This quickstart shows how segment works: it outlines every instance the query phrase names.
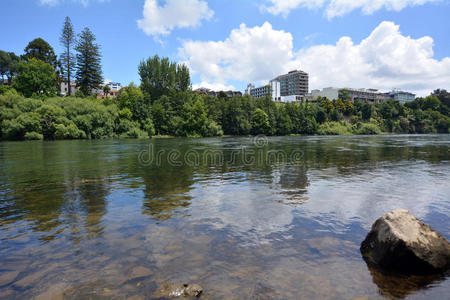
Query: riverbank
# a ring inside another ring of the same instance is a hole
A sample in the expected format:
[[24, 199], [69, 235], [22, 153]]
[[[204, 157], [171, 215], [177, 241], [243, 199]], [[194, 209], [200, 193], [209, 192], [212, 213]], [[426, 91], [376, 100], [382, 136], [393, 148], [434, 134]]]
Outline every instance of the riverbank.
[[394, 101], [390, 101], [380, 104], [370, 104], [338, 100], [333, 102], [326, 99], [314, 102], [294, 103], [277, 103], [268, 98], [255, 99], [250, 97], [215, 98], [190, 92], [174, 92], [155, 101], [148, 100], [137, 86], [124, 87], [116, 99], [61, 97], [41, 99], [25, 98], [12, 91], [0, 96], [0, 140], [43, 140], [82, 139], [129, 138], [150, 138], [232, 136], [264, 135], [269, 136], [310, 135], [366, 135], [386, 133], [448, 133], [450, 129], [450, 118], [447, 103], [441, 101], [435, 96], [417, 99], [413, 102], [404, 104]]

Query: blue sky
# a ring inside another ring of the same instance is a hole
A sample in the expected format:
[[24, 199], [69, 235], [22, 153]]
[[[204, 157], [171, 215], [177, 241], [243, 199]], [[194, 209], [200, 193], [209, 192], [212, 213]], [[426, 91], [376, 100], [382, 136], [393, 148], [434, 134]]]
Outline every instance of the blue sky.
[[65, 16], [70, 16], [77, 32], [87, 26], [93, 31], [102, 49], [104, 77], [125, 84], [132, 82], [139, 83], [137, 66], [142, 59], [158, 54], [190, 66], [194, 87], [203, 86], [215, 89], [230, 88], [243, 90], [248, 82], [263, 84], [277, 75], [293, 69], [302, 69], [310, 74], [310, 88], [334, 87], [377, 88], [383, 90], [400, 88], [424, 95], [436, 88], [450, 88], [450, 3], [446, 0], [266, 0], [262, 1], [244, 0], [8, 0], [2, 0], [2, 8], [0, 49], [21, 54], [28, 42], [37, 37], [41, 37], [50, 43], [58, 54], [62, 51], [58, 40]]

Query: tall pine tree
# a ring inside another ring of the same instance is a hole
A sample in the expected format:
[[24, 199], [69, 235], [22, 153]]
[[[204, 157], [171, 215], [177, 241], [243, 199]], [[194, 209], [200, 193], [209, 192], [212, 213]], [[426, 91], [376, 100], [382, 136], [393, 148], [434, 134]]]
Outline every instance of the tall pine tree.
[[70, 89], [71, 76], [75, 68], [75, 63], [76, 59], [73, 53], [72, 49], [76, 42], [76, 38], [72, 23], [70, 18], [66, 17], [62, 32], [60, 38], [60, 42], [64, 50], [64, 52], [60, 55], [60, 59], [62, 75], [64, 79], [68, 84], [68, 95], [71, 96], [71, 87]]
[[79, 36], [77, 44], [75, 48], [77, 52], [76, 59], [77, 57], [76, 68], [76, 76], [77, 84], [84, 95], [89, 95], [92, 93], [92, 89], [99, 89], [103, 82], [101, 66], [101, 57], [99, 45], [95, 42], [96, 38], [89, 28], [85, 28]]

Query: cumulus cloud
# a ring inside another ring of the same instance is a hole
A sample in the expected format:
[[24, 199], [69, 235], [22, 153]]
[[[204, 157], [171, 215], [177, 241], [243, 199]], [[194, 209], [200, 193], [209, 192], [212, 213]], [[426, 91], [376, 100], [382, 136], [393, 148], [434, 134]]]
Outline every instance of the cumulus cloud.
[[257, 81], [264, 80], [284, 71], [286, 66], [293, 58], [292, 47], [293, 49], [293, 39], [291, 34], [283, 31], [273, 30], [272, 25], [266, 21], [261, 27], [248, 28], [244, 23], [237, 29], [233, 30], [228, 38], [223, 41], [184, 41], [180, 50], [180, 56], [188, 60], [188, 65], [194, 73], [198, 72], [203, 81], [211, 82], [211, 81], [224, 83], [229, 80], [246, 80]]
[[246, 82], [267, 81], [292, 69], [302, 69], [310, 74], [310, 89], [332, 86], [339, 87], [364, 87], [386, 90], [397, 88], [413, 91], [423, 95], [436, 88], [450, 88], [450, 56], [440, 60], [433, 58], [433, 39], [427, 36], [416, 39], [401, 34], [399, 26], [391, 22], [382, 22], [360, 44], [355, 44], [350, 37], [342, 37], [334, 44], [313, 46], [294, 51], [292, 35], [288, 32], [274, 29], [270, 23], [266, 22], [261, 26], [250, 28], [244, 24], [232, 31], [229, 37], [222, 41], [184, 41], [178, 55], [184, 58], [193, 73], [198, 73], [203, 82], [226, 84], [234, 79]]
[[416, 6], [425, 4], [431, 2], [435, 2], [440, 0], [267, 0], [266, 4], [261, 5], [261, 9], [275, 15], [281, 15], [285, 17], [293, 10], [300, 7], [309, 9], [316, 8], [325, 8], [325, 14], [329, 19], [346, 14], [359, 9], [365, 14], [371, 14], [378, 10], [383, 9], [394, 11], [399, 11], [409, 6]]
[[175, 28], [182, 28], [195, 27], [200, 25], [202, 20], [208, 20], [213, 17], [214, 13], [208, 6], [207, 2], [200, 0], [167, 0], [163, 6], [159, 5], [157, 0], [146, 0], [144, 5], [143, 14], [143, 19], [138, 20], [138, 27], [143, 30], [146, 34], [155, 36], [168, 35]]
[[298, 7], [308, 8], [310, 9], [317, 8], [321, 8], [324, 4], [325, 0], [268, 0], [270, 3], [270, 5], [264, 4], [261, 7], [262, 10], [270, 13], [274, 15], [282, 15], [283, 17], [287, 17], [291, 10], [295, 9]]

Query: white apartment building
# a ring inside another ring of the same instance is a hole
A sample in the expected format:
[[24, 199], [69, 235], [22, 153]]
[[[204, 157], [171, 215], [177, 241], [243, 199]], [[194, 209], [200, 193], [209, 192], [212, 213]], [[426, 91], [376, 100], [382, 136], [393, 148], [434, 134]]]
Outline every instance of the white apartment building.
[[311, 91], [310, 95], [309, 96], [310, 99], [315, 99], [318, 97], [325, 97], [329, 99], [330, 100], [337, 100], [339, 95], [339, 88], [338, 88], [329, 87], [325, 88], [321, 91], [317, 89]]

